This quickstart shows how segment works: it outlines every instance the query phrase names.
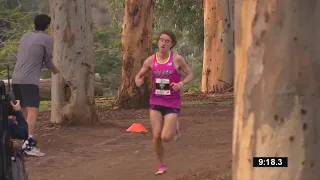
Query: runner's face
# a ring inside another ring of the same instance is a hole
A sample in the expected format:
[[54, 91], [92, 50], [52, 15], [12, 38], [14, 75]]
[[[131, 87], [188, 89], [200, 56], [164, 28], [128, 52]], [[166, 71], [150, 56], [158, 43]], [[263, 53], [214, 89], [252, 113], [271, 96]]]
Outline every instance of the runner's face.
[[170, 36], [166, 35], [167, 34], [162, 34], [159, 39], [158, 43], [159, 51], [163, 53], [169, 52], [171, 47], [173, 46], [172, 40], [171, 40]]

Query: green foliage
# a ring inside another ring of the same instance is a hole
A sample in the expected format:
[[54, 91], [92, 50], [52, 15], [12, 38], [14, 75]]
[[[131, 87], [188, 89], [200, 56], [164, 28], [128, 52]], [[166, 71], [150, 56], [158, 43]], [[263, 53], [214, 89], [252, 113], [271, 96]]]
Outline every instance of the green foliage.
[[165, 28], [176, 29], [176, 31], [184, 32], [184, 34], [188, 39], [191, 43], [199, 47], [203, 47], [204, 37], [203, 13], [203, 3], [198, 0], [185, 0], [181, 1], [171, 0], [157, 0], [156, 2], [154, 15], [155, 19], [154, 24], [155, 22], [155, 28], [160, 30]]
[[112, 20], [111, 25], [112, 27], [121, 29], [122, 22], [124, 9], [125, 7], [125, 0], [107, 0], [106, 3], [106, 9], [109, 15], [110, 15]]
[[[201, 48], [203, 47], [204, 39], [203, 11], [203, 2], [199, 3], [199, 0], [185, 0], [181, 1], [171, 0], [155, 0], [154, 17], [154, 30], [156, 35], [163, 29], [173, 29], [176, 34], [181, 34], [181, 36], [186, 36], [189, 41], [193, 44]], [[125, 0], [108, 0], [106, 6], [107, 9], [110, 14], [113, 14], [113, 21], [112, 25], [119, 27], [122, 23], [122, 15], [125, 4]]]
[[192, 93], [199, 92], [201, 91], [200, 87], [196, 87], [192, 86], [193, 87], [189, 87], [187, 91], [188, 93]]
[[41, 101], [40, 104], [39, 108], [39, 112], [44, 112], [52, 110], [51, 109], [51, 101]]
[[33, 26], [32, 17], [32, 13], [28, 13], [20, 12], [20, 6], [17, 7], [12, 9], [8, 9], [0, 8], [0, 64], [1, 62], [0, 71], [0, 77], [6, 77], [6, 66], [3, 64], [9, 64], [11, 69], [12, 69], [15, 61], [20, 37], [28, 31], [32, 30]]
[[122, 50], [121, 33], [121, 29], [114, 27], [110, 26], [110, 27], [99, 29], [94, 33], [94, 52], [95, 68], [95, 72], [100, 74], [105, 82], [104, 84], [108, 85], [108, 93], [113, 94], [120, 85], [121, 81], [120, 82], [122, 64], [121, 60]]
[[[113, 96], [110, 96], [110, 100], [108, 99], [103, 99], [97, 98], [95, 99], [95, 103], [96, 107], [103, 108], [111, 108], [115, 101], [115, 97], [114, 99]], [[51, 101], [41, 101], [40, 104], [39, 108], [39, 112], [46, 112], [51, 110]]]
[[106, 74], [111, 71], [120, 67], [121, 70], [121, 51], [122, 53], [121, 44], [121, 39], [119, 30], [111, 28], [106, 28], [104, 29], [98, 29], [94, 34], [94, 40], [95, 44], [94, 47], [95, 71], [102, 74]]

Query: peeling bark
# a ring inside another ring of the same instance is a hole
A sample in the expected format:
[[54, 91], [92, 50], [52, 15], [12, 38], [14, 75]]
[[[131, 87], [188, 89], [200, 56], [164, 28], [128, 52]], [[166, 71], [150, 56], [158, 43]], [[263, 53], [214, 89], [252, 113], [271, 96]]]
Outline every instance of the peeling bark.
[[91, 12], [91, 4], [90, 0], [79, 0], [75, 1], [67, 0], [50, 0], [50, 5], [52, 17], [52, 27], [54, 39], [54, 62], [59, 65], [61, 73], [58, 75], [52, 75], [52, 84], [51, 121], [55, 123], [70, 124], [90, 124], [97, 121], [94, 105], [94, 85], [95, 81], [94, 77], [93, 54], [93, 38]]
[[204, 54], [203, 65], [202, 82], [201, 86], [202, 92], [222, 92], [227, 89], [233, 86], [234, 74], [234, 30], [233, 26], [234, 22], [233, 17], [233, 0], [204, 0]]
[[127, 109], [136, 108], [144, 108], [148, 107], [149, 101], [150, 79], [150, 75], [146, 78], [146, 82], [142, 87], [138, 88], [135, 84], [134, 80], [136, 75], [139, 71], [142, 66], [145, 59], [152, 54], [152, 45], [153, 23], [153, 18], [154, 0], [125, 0], [125, 13], [123, 26], [122, 43], [122, 83], [118, 93], [119, 93], [118, 104], [119, 108]]
[[[233, 137], [233, 180], [255, 180], [259, 179], [268, 180], [282, 179], [287, 180], [307, 180], [320, 179], [320, 159], [319, 155], [320, 149], [320, 124], [319, 120], [320, 116], [319, 106], [320, 102], [320, 56], [319, 52], [320, 28], [318, 21], [320, 14], [320, 1], [306, 1], [294, 0], [290, 1], [280, 0], [245, 0], [236, 2], [235, 8], [236, 50], [235, 93], [236, 91]], [[288, 168], [252, 168], [252, 160], [254, 156], [269, 157], [288, 157]]]

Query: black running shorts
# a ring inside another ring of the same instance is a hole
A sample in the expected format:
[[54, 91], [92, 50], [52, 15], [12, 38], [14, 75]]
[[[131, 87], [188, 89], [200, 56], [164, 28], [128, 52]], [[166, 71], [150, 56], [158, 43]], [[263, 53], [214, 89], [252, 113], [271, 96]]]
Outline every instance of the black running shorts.
[[31, 84], [12, 84], [12, 89], [16, 100], [20, 100], [20, 103], [22, 107], [32, 107], [39, 108], [40, 102], [40, 95], [39, 88], [37, 85]]
[[175, 113], [179, 115], [180, 111], [180, 109], [178, 108], [174, 108], [158, 105], [151, 105], [150, 104], [149, 109], [156, 110], [160, 112], [161, 112], [162, 116], [164, 116], [171, 113]]

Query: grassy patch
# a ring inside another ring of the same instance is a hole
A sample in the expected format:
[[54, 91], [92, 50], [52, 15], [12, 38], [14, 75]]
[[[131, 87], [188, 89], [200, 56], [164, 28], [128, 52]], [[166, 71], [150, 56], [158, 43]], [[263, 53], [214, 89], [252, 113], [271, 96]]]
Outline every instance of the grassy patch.
[[95, 102], [96, 106], [102, 108], [111, 108], [113, 105], [115, 101], [115, 99], [107, 100], [100, 99], [96, 99]]
[[[199, 101], [183, 101], [182, 105], [184, 106], [182, 107], [192, 107], [196, 106], [198, 107], [205, 106], [209, 104], [218, 105], [216, 106], [223, 107], [231, 106], [233, 105], [233, 101], [232, 100], [222, 101], [203, 100], [197, 100]], [[103, 108], [111, 108], [116, 100], [115, 98], [111, 97], [107, 98], [96, 98], [95, 101], [96, 107]], [[51, 101], [41, 101], [40, 103], [39, 112], [43, 112], [50, 111], [51, 109]]]
[[116, 98], [114, 94], [108, 93], [104, 93], [103, 96], [105, 98]]
[[[95, 102], [97, 107], [104, 108], [110, 108], [112, 107], [115, 100], [104, 100], [96, 99]], [[51, 109], [51, 101], [41, 101], [40, 103], [39, 112], [43, 112], [50, 111]]]
[[231, 170], [226, 172], [225, 173], [223, 177], [223, 180], [232, 180], [232, 174]]
[[183, 107], [198, 106], [204, 106], [209, 104], [213, 104], [219, 106], [231, 106], [233, 103], [233, 101], [219, 101], [221, 102], [217, 101], [217, 102], [206, 100], [202, 100], [200, 101], [184, 101], [183, 103]]
[[39, 112], [41, 112], [50, 111], [51, 109], [51, 101], [41, 101], [40, 103]]
[[192, 86], [190, 86], [190, 88], [189, 86], [185, 92], [189, 93], [193, 93], [200, 92], [201, 91], [200, 87]]
[[199, 100], [201, 101], [185, 101], [183, 102], [183, 106], [187, 106], [198, 105], [203, 105], [212, 104], [213, 102], [212, 101], [202, 100], [203, 101]]

